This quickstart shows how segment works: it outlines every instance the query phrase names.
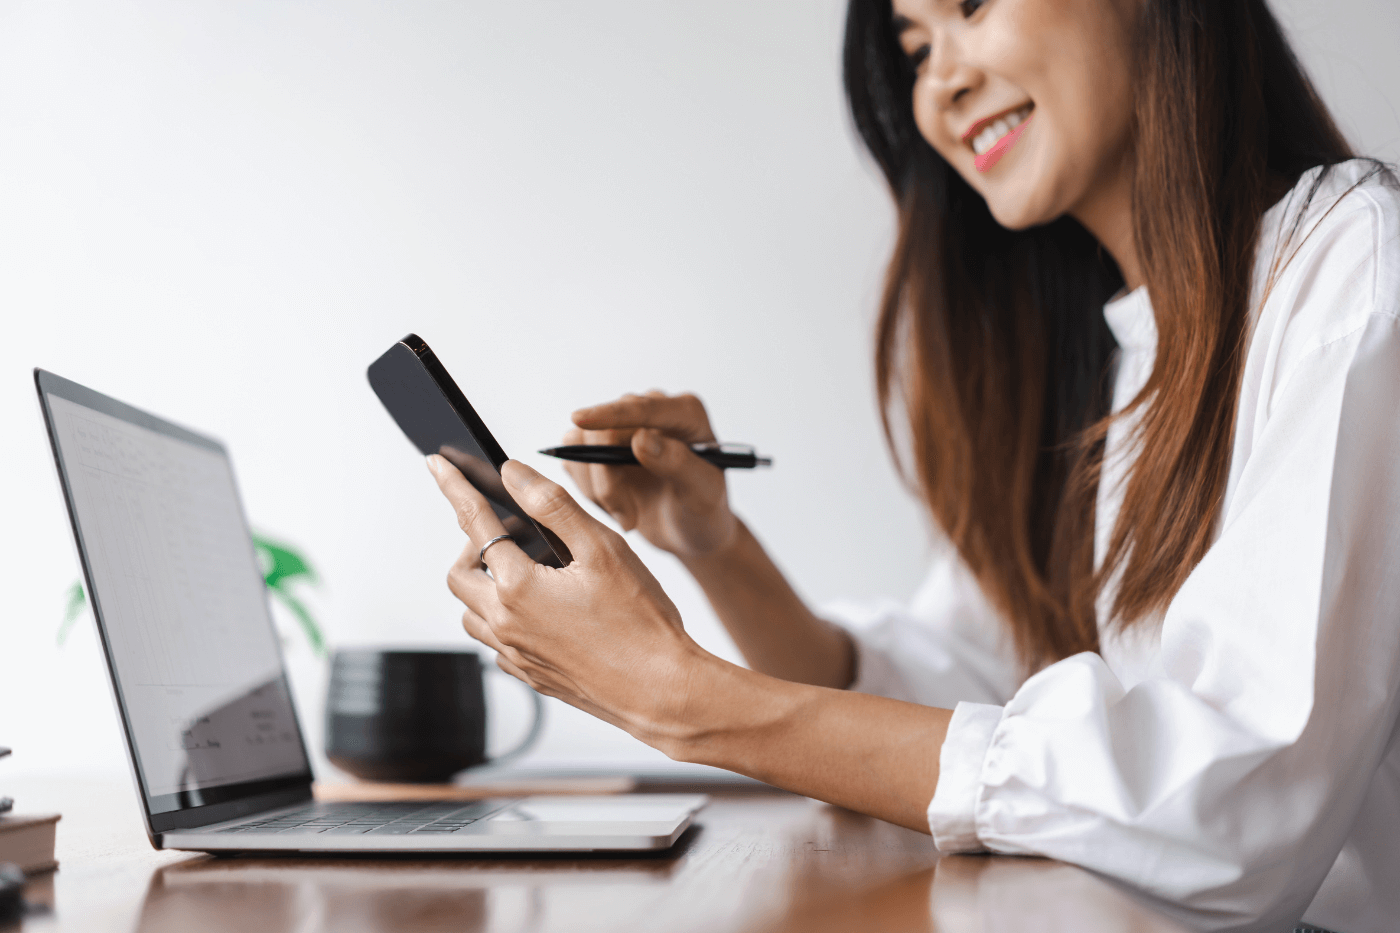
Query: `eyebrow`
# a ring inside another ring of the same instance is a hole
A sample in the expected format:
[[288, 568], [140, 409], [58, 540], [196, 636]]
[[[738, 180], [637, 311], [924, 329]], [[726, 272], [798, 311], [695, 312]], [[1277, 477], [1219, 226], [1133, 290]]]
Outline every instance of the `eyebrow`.
[[896, 37], [901, 36], [906, 31], [915, 25], [911, 20], [901, 14], [895, 13], [892, 17], [891, 23], [895, 33]]

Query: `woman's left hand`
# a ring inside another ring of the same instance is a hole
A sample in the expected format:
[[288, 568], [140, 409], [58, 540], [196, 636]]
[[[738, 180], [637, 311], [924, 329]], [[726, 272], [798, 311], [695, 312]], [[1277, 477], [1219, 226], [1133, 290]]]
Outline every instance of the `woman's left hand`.
[[444, 457], [431, 456], [427, 463], [469, 540], [447, 577], [450, 589], [466, 606], [462, 624], [469, 634], [498, 652], [498, 666], [542, 694], [553, 696], [617, 726], [663, 750], [673, 732], [682, 731], [694, 672], [708, 655], [686, 635], [677, 609], [622, 537], [590, 516], [564, 489], [518, 461], [508, 461], [500, 471], [506, 488], [525, 512], [563, 539], [575, 560], [563, 569], [537, 564], [509, 539], [495, 544], [485, 553], [491, 576], [477, 559], [481, 545], [506, 531], [487, 500]]

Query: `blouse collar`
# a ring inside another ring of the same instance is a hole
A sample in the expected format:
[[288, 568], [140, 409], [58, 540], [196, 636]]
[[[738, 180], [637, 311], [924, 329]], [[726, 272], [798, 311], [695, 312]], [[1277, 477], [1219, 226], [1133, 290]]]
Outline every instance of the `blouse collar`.
[[1157, 340], [1156, 322], [1146, 286], [1142, 285], [1131, 291], [1111, 299], [1104, 307], [1105, 320], [1123, 352], [1138, 351], [1155, 352]]

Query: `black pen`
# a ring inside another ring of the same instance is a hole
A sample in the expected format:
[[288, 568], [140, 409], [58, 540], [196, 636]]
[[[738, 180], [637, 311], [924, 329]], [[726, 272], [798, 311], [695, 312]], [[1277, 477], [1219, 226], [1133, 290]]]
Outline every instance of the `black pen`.
[[[629, 445], [567, 445], [538, 451], [542, 454], [576, 462], [612, 465], [637, 465], [638, 461]], [[772, 466], [771, 458], [757, 456], [753, 447], [745, 445], [710, 443], [690, 444], [691, 450], [698, 456], [720, 469], [751, 469], [761, 466]]]

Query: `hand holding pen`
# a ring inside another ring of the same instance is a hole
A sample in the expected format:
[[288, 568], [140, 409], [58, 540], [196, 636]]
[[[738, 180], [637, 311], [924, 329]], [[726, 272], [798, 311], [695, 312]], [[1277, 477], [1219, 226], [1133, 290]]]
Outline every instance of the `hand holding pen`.
[[[593, 456], [616, 456], [615, 466], [629, 456], [642, 470], [618, 470], [603, 462], [566, 459], [565, 468], [582, 493], [610, 514], [624, 530], [639, 530], [653, 545], [685, 559], [710, 554], [732, 541], [739, 523], [728, 506], [725, 471], [710, 459], [721, 454], [751, 458], [750, 467], [762, 460], [751, 451], [740, 452], [718, 445], [703, 404], [692, 395], [669, 396], [655, 391], [644, 395], [630, 395], [572, 413], [575, 426], [564, 438], [564, 445], [623, 447], [621, 451]], [[743, 469], [743, 461], [732, 464]]]
[[[540, 453], [572, 462], [607, 465], [636, 465], [640, 464], [630, 445], [588, 444], [578, 444], [542, 449]], [[695, 443], [689, 445], [691, 451], [710, 464], [721, 469], [749, 469], [771, 466], [771, 458], [758, 456], [751, 445], [709, 443]]]

